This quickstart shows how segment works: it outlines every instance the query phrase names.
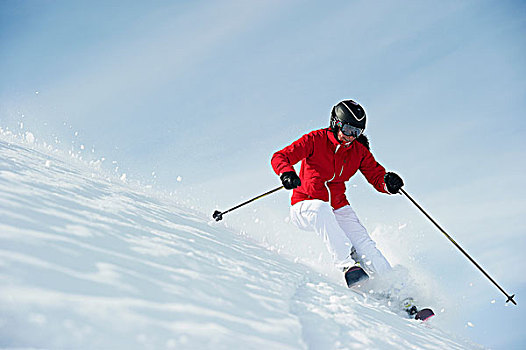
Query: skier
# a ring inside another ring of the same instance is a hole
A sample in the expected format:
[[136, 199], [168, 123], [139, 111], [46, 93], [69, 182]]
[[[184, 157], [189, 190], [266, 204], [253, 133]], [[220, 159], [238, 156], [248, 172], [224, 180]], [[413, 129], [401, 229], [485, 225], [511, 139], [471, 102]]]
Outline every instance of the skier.
[[[284, 187], [289, 190], [293, 190], [290, 211], [291, 221], [301, 229], [314, 231], [322, 237], [332, 255], [335, 266], [343, 271], [349, 287], [368, 277], [367, 273], [381, 275], [391, 271], [392, 267], [376, 246], [347, 200], [345, 193], [346, 187], [345, 183], [359, 170], [377, 191], [389, 194], [396, 194], [403, 185], [403, 180], [395, 173], [386, 171], [375, 159], [370, 151], [367, 137], [363, 134], [366, 124], [366, 114], [362, 106], [352, 100], [343, 100], [333, 107], [331, 112], [330, 127], [313, 131], [303, 136], [288, 146], [273, 154], [271, 162], [274, 171], [280, 178]], [[299, 177], [292, 166], [301, 161], [301, 169]]]

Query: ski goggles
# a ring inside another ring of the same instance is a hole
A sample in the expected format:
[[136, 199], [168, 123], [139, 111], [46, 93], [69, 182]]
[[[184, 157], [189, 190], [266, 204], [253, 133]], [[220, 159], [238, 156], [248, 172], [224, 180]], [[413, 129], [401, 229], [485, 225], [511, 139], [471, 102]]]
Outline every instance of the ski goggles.
[[357, 138], [363, 133], [363, 129], [353, 126], [347, 123], [344, 123], [340, 121], [339, 120], [336, 124], [340, 129], [344, 135], [349, 136], [353, 136], [351, 137]]

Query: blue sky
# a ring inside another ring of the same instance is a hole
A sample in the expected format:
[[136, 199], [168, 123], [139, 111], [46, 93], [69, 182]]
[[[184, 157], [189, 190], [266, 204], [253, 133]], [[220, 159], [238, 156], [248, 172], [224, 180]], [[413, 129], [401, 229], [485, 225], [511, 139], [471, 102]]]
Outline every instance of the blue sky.
[[[269, 165], [271, 154], [310, 130], [327, 126], [331, 107], [341, 99], [353, 98], [362, 103], [368, 114], [367, 130], [374, 154], [385, 167], [403, 175], [407, 189], [460, 241], [513, 292], [526, 293], [524, 273], [525, 225], [521, 219], [526, 213], [524, 181], [526, 89], [526, 3], [519, 1], [480, 1], [335, 1], [329, 5], [312, 1], [150, 1], [2, 1], [0, 7], [0, 127], [33, 132], [39, 142], [61, 141], [57, 147], [82, 153], [85, 157], [106, 158], [106, 165], [145, 183], [155, 183], [161, 190], [174, 191], [183, 201], [205, 212], [223, 208], [280, 185]], [[510, 337], [498, 320], [519, 320], [519, 311], [494, 306], [495, 323], [484, 318], [488, 298], [502, 298], [474, 269], [402, 198], [388, 198], [376, 193], [358, 175], [348, 193], [352, 203], [371, 231], [378, 225], [394, 226], [410, 222], [410, 241], [425, 231], [427, 247], [438, 247], [426, 256], [431, 275], [472, 300], [464, 311], [472, 313], [480, 326], [462, 331], [483, 344], [503, 346], [525, 342], [521, 329]], [[287, 194], [283, 192], [254, 205], [237, 223], [264, 236], [271, 230], [287, 233], [287, 243], [295, 240], [291, 230], [280, 221], [287, 213]], [[266, 213], [281, 223], [253, 225], [253, 217]], [[467, 279], [477, 281], [481, 295], [462, 284]], [[438, 263], [451, 260], [451, 269]], [[450, 282], [444, 271], [455, 273]]]

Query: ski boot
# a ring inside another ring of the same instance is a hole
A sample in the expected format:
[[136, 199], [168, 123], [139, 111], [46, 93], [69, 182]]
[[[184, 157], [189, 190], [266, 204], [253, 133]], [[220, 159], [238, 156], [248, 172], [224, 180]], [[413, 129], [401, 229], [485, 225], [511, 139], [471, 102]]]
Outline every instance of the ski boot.
[[402, 300], [401, 305], [402, 310], [406, 311], [410, 317], [413, 317], [418, 311], [417, 307], [414, 304], [414, 299], [412, 298], [404, 298], [406, 299]]

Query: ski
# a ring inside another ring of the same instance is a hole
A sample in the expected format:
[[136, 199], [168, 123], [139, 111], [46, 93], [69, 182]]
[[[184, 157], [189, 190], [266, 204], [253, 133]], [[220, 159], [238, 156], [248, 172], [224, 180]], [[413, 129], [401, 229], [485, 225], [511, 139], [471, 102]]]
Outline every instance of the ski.
[[426, 321], [436, 314], [429, 308], [425, 308], [420, 310], [416, 313], [415, 318], [417, 320]]
[[[409, 297], [399, 302], [399, 307], [401, 311], [405, 311], [410, 318], [424, 322], [428, 320], [435, 315], [432, 309], [428, 308], [419, 309], [414, 303], [414, 299]], [[360, 282], [364, 282], [370, 279], [368, 275], [361, 267], [358, 263], [344, 271], [344, 275], [348, 287], [354, 289], [360, 289]], [[384, 300], [393, 301], [392, 297], [386, 296]], [[374, 298], [380, 300], [382, 299]]]
[[356, 263], [356, 264], [347, 269], [344, 273], [346, 282], [348, 287], [350, 288], [357, 285], [359, 282], [363, 282], [369, 278], [368, 274], [363, 270], [359, 264], [360, 263]]
[[420, 310], [414, 305], [414, 301], [413, 298], [405, 298], [401, 303], [401, 308], [405, 311], [406, 311], [410, 318], [413, 318], [417, 320], [425, 321], [435, 315], [433, 311], [429, 308], [420, 309]]

